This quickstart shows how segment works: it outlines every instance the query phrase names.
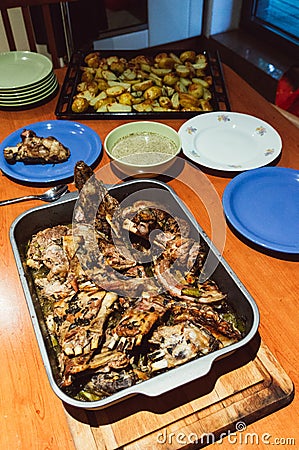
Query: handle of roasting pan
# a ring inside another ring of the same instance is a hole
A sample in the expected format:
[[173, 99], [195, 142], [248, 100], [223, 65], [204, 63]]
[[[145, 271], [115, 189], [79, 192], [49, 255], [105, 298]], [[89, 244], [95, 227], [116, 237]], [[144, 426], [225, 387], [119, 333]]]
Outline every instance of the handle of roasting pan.
[[168, 372], [161, 374], [156, 378], [154, 383], [152, 383], [153, 379], [151, 381], [148, 385], [147, 382], [141, 383], [138, 387], [138, 393], [153, 397], [160, 395], [193, 381], [194, 381], [206, 375], [210, 372], [212, 364], [215, 358], [212, 354], [210, 358], [208, 355], [203, 358], [208, 358], [204, 361], [201, 361], [200, 358], [191, 362], [187, 363], [186, 365], [180, 366], [170, 372]]

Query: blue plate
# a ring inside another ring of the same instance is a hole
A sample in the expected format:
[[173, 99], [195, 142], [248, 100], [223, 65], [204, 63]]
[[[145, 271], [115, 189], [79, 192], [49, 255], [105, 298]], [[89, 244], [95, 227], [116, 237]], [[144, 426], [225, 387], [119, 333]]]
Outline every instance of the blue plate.
[[[55, 121], [49, 121], [39, 122], [27, 125], [17, 130], [4, 139], [0, 146], [0, 168], [6, 175], [22, 182], [37, 183], [49, 183], [56, 182], [73, 177], [74, 173], [74, 168], [77, 161], [82, 160], [90, 166], [95, 162], [102, 152], [102, 143], [98, 135], [95, 131], [88, 127], [79, 123], [70, 121]], [[21, 140], [20, 135], [24, 129], [29, 129], [34, 131], [38, 136], [43, 137], [53, 136], [70, 149], [70, 158], [65, 162], [57, 164], [37, 164], [31, 165], [18, 162], [12, 165], [5, 160], [3, 152], [4, 148], [11, 146], [16, 146]]]
[[236, 230], [251, 241], [265, 248], [276, 251], [295, 254], [299, 252], [299, 170], [277, 167], [268, 167], [251, 170], [236, 176], [227, 186], [223, 195], [223, 206], [226, 217]]

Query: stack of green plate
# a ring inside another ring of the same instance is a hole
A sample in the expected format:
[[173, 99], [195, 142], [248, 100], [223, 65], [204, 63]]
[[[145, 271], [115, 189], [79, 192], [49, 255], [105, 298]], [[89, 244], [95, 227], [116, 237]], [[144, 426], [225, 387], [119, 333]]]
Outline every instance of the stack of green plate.
[[52, 63], [48, 57], [40, 54], [27, 51], [13, 51], [0, 53], [0, 108], [4, 109], [32, 107], [44, 102], [51, 98], [58, 88], [58, 82], [54, 72]]

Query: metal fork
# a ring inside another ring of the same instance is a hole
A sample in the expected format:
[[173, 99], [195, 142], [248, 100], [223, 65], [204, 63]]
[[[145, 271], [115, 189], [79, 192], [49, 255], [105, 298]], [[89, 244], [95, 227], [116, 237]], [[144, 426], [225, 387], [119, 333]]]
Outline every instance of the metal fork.
[[64, 194], [68, 191], [68, 186], [66, 185], [59, 185], [50, 189], [44, 193], [39, 195], [31, 195], [15, 198], [2, 201], [0, 201], [0, 206], [2, 206], [19, 202], [30, 200], [39, 200], [47, 202], [52, 202], [57, 200]]

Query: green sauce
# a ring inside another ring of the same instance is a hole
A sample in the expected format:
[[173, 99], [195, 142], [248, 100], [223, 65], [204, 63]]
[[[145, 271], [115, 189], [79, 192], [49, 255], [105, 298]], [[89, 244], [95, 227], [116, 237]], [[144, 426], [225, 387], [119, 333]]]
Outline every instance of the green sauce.
[[142, 132], [138, 133], [133, 133], [123, 137], [116, 142], [111, 151], [111, 155], [121, 161], [132, 164], [147, 165], [163, 162], [171, 156], [175, 155], [177, 150], [175, 142], [169, 138], [153, 132]]

